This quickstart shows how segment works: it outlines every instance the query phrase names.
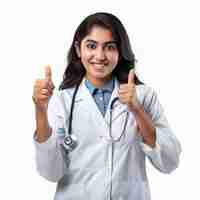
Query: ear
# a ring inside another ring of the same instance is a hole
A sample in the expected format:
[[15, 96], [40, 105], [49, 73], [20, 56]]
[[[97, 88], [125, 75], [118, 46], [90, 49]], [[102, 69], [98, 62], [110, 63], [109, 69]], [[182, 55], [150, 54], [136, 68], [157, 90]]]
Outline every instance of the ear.
[[80, 58], [81, 57], [79, 44], [78, 43], [76, 40], [74, 46], [78, 57]]

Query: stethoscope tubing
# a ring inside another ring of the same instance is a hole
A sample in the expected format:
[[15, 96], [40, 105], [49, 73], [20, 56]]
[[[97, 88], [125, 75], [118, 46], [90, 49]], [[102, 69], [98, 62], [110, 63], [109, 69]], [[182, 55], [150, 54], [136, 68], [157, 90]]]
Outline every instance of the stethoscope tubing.
[[[71, 151], [78, 145], [78, 140], [75, 135], [72, 135], [72, 127], [73, 115], [75, 100], [76, 95], [78, 91], [79, 86], [78, 84], [75, 88], [72, 98], [70, 110], [68, 128], [68, 135], [66, 135], [63, 142], [63, 146], [64, 146], [66, 150]], [[119, 137], [115, 139], [112, 135], [112, 116], [114, 105], [119, 99], [118, 97], [115, 97], [112, 101], [110, 105], [110, 115], [109, 132], [109, 139], [105, 139], [112, 143], [120, 141], [122, 136], [125, 134], [126, 126], [127, 126], [128, 118], [129, 114], [127, 110], [125, 121], [124, 124], [123, 129]], [[65, 108], [65, 106], [64, 97], [63, 99], [62, 97], [62, 103]], [[66, 111], [66, 108], [63, 109]]]

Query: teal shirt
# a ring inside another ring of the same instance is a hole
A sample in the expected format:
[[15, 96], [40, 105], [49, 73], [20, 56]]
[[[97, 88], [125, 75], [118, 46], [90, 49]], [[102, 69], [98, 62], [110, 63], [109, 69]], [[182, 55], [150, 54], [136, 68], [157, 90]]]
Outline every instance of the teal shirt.
[[111, 95], [114, 88], [114, 79], [113, 79], [108, 82], [101, 88], [96, 88], [90, 81], [86, 79], [85, 82], [85, 84], [88, 89], [90, 93], [93, 97], [99, 109], [103, 116], [105, 116], [106, 111], [108, 106]]

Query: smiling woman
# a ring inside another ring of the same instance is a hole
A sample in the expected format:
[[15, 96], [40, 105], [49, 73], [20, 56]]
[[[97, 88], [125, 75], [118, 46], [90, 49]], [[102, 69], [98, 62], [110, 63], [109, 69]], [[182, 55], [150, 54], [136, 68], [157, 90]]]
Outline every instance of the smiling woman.
[[[111, 14], [107, 13], [96, 13], [85, 18], [81, 24], [78, 27], [74, 35], [73, 41], [69, 50], [68, 57], [68, 64], [65, 72], [63, 81], [60, 86], [60, 89], [64, 89], [72, 87], [78, 84], [86, 74], [85, 65], [81, 62], [84, 58], [84, 62], [94, 63], [98, 64], [102, 64], [102, 55], [104, 64], [113, 65], [113, 69], [112, 74], [116, 76], [121, 83], [125, 83], [128, 78], [128, 74], [130, 69], [135, 67], [135, 56], [132, 51], [128, 36], [125, 29], [123, 25], [117, 17]], [[84, 56], [94, 55], [94, 52], [96, 56], [100, 57], [100, 62], [97, 60], [85, 60], [87, 58]], [[141, 84], [141, 82], [136, 75], [134, 80], [136, 84]], [[112, 62], [117, 62], [112, 64], [108, 63], [108, 58], [106, 55], [110, 57]], [[89, 55], [85, 53], [87, 52], [90, 53]]]
[[134, 72], [135, 64], [135, 58], [131, 48], [128, 36], [124, 27], [118, 18], [108, 13], [96, 13], [87, 17], [77, 28], [68, 56], [68, 62], [58, 94], [53, 93], [54, 86], [50, 66], [45, 68], [45, 79], [35, 81], [33, 97], [36, 113], [36, 130], [34, 139], [36, 150], [36, 162], [39, 174], [51, 181], [58, 182], [55, 200], [62, 200], [67, 199], [80, 200], [84, 199], [91, 200], [113, 199], [118, 200], [125, 199], [150, 200], [150, 194], [146, 172], [145, 157], [149, 158], [154, 167], [164, 173], [169, 173], [178, 167], [181, 148], [179, 142], [173, 133], [164, 114], [162, 107], [155, 92], [151, 88], [140, 82]]
[[103, 86], [107, 81], [111, 80], [112, 76], [112, 72], [118, 64], [119, 54], [116, 42], [114, 40], [111, 31], [105, 28], [103, 28], [99, 26], [94, 26], [91, 30], [89, 34], [82, 40], [80, 45], [76, 44], [76, 50], [79, 57], [80, 58], [83, 65], [86, 70], [86, 77], [94, 86], [99, 87]]

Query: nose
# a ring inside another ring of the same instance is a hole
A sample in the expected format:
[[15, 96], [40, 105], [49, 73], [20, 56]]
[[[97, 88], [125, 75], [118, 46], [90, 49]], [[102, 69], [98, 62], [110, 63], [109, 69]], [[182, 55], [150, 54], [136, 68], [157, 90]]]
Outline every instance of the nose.
[[100, 61], [104, 61], [106, 58], [105, 52], [103, 48], [98, 48], [96, 51], [96, 52], [95, 56], [96, 60]]

